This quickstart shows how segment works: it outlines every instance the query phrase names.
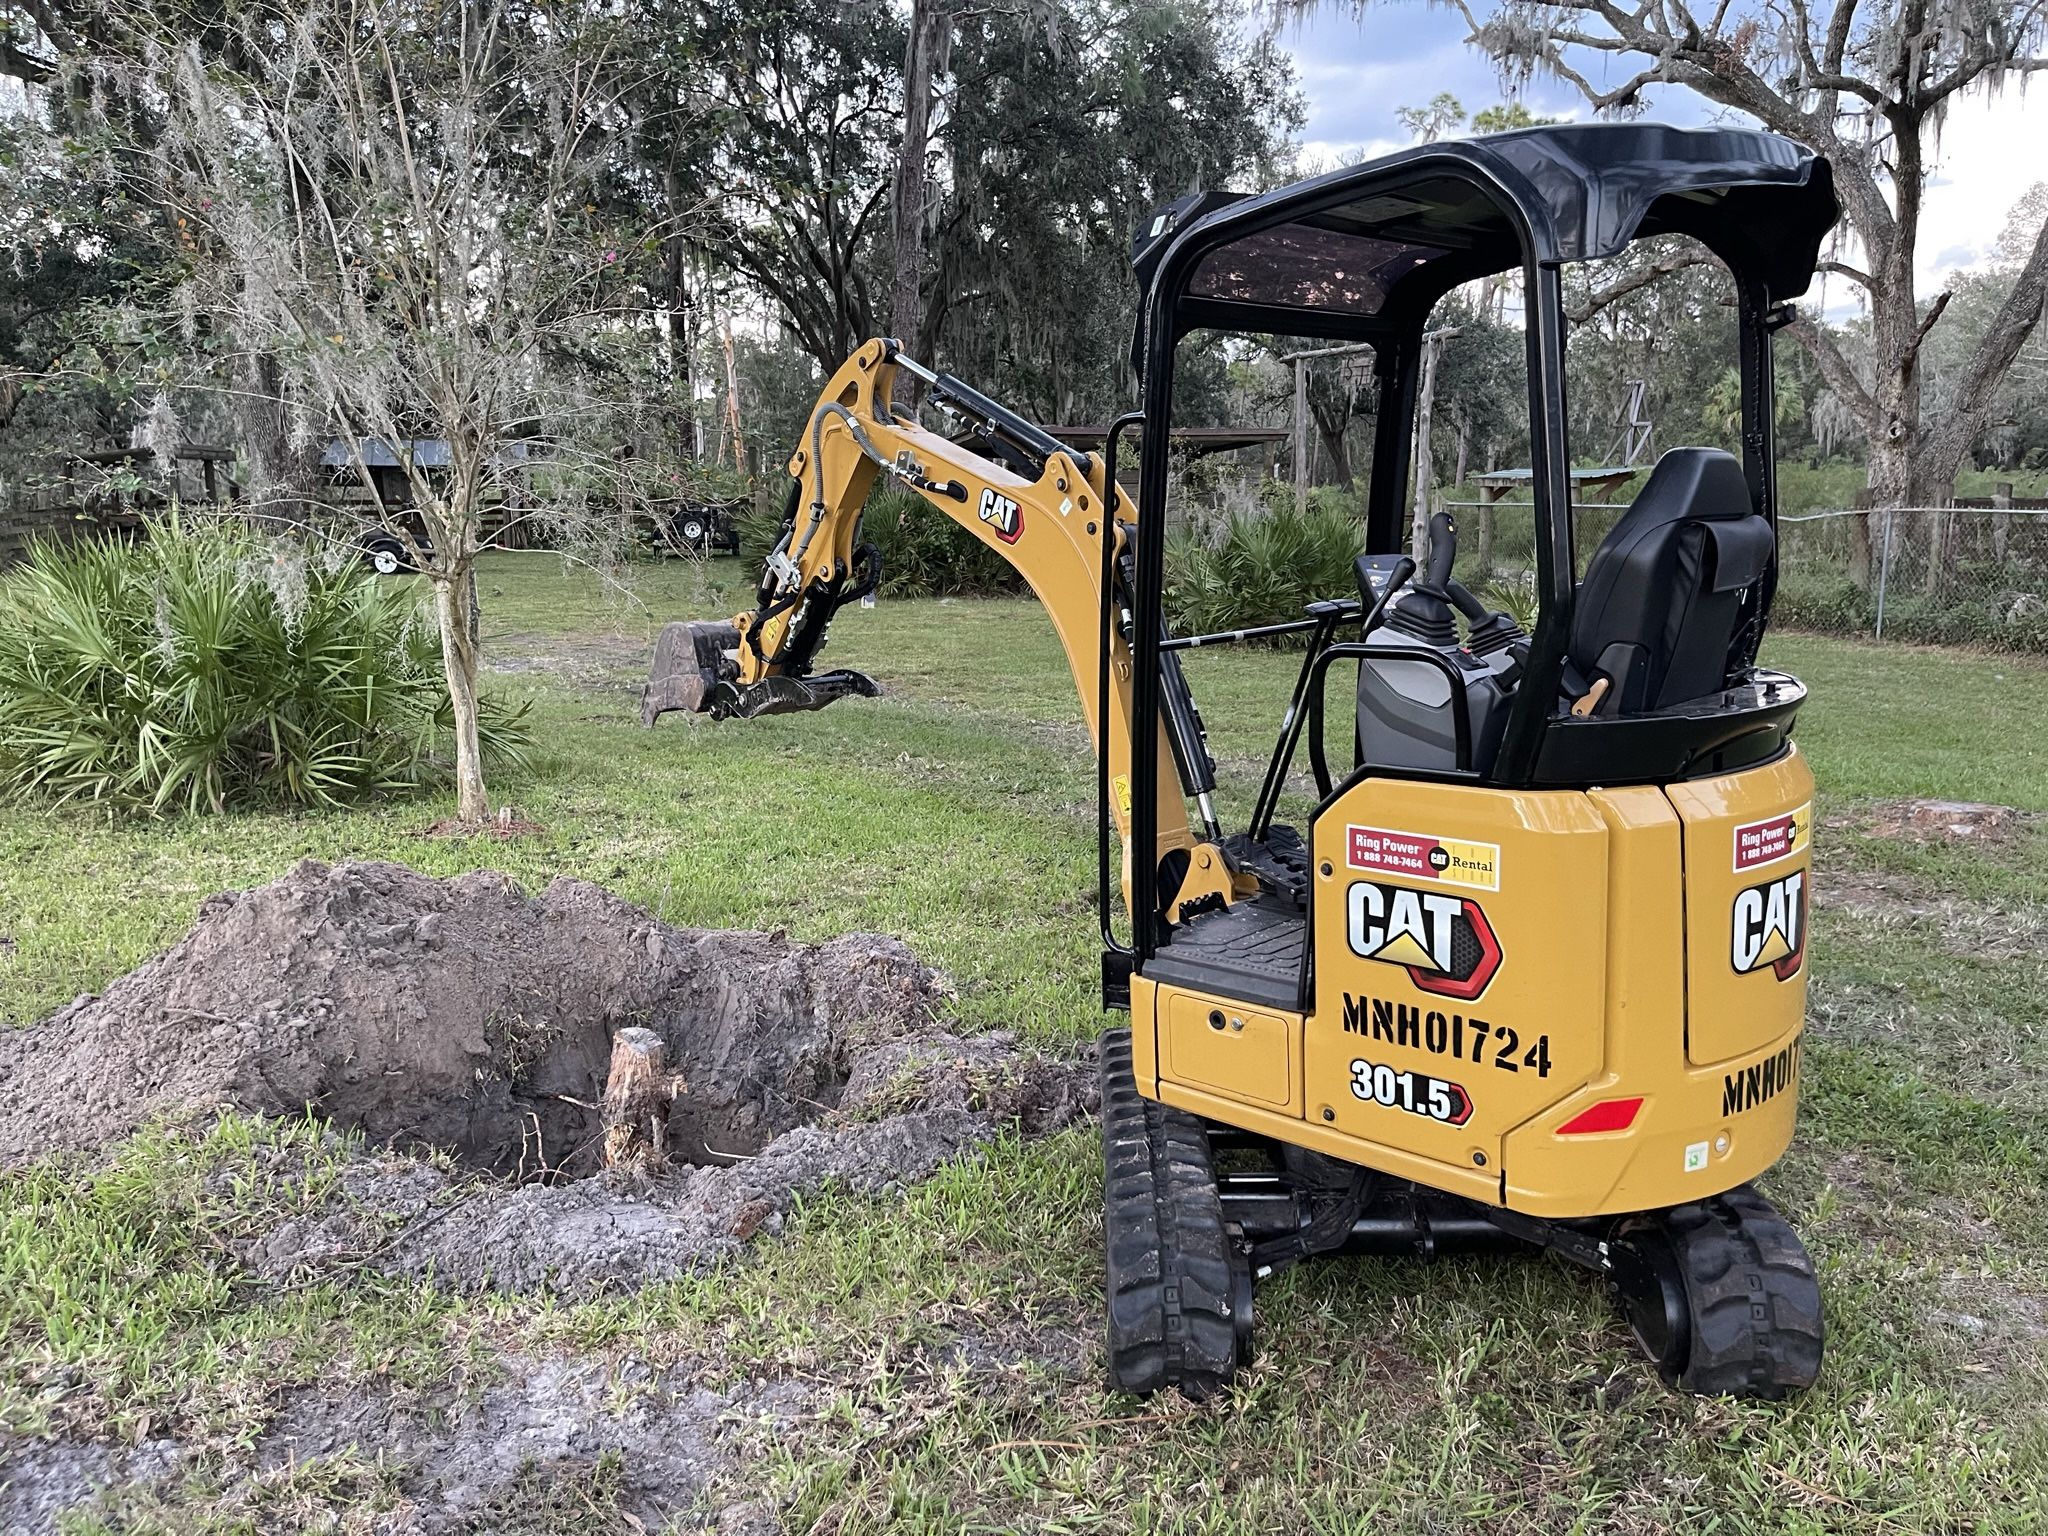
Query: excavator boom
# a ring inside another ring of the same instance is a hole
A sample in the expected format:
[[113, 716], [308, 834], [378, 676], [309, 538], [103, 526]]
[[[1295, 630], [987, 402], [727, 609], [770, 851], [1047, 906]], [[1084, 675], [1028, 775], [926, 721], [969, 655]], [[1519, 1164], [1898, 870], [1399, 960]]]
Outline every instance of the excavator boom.
[[[1113, 586], [1108, 656], [1102, 653], [1104, 582], [1115, 583], [1139, 513], [1131, 499], [1107, 484], [1101, 458], [1077, 452], [957, 379], [925, 369], [884, 338], [860, 347], [827, 383], [787, 464], [792, 483], [782, 536], [765, 564], [755, 606], [726, 622], [676, 622], [663, 627], [643, 702], [644, 724], [674, 710], [725, 719], [819, 709], [846, 697], [878, 695], [878, 685], [857, 670], [819, 671], [816, 664], [837, 611], [876, 590], [882, 578], [880, 553], [862, 537], [861, 514], [877, 475], [889, 473], [1004, 557], [1036, 593], [1060, 638], [1095, 748], [1108, 756], [1111, 810], [1128, 852], [1132, 701], [1127, 597]], [[1184, 808], [1188, 794], [1206, 809], [1214, 773], [1190, 705], [1168, 711], [1183, 728], [1160, 727], [1158, 857], [1192, 843]], [[961, 427], [959, 441], [934, 433], [892, 404], [899, 369], [917, 374], [931, 403]]]

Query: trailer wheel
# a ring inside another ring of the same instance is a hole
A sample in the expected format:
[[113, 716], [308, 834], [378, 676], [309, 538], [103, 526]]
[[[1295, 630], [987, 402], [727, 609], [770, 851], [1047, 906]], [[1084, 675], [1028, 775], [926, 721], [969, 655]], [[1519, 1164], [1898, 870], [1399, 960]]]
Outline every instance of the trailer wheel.
[[395, 539], [379, 539], [368, 545], [366, 551], [369, 563], [374, 573], [379, 576], [391, 576], [403, 573], [410, 567], [403, 548]]

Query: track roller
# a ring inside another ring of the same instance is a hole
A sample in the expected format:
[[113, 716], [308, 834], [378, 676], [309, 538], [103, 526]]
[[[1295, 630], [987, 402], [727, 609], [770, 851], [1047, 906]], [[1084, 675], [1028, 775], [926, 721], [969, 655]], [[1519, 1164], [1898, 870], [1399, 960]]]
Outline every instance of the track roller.
[[1818, 1376], [1823, 1352], [1822, 1302], [1813, 1262], [1791, 1228], [1771, 1204], [1745, 1184], [1716, 1197], [1628, 1219], [1609, 1241], [1610, 1278], [1638, 1341], [1667, 1383], [1690, 1393], [1780, 1401], [1808, 1388]]
[[1106, 1174], [1105, 1229], [1108, 1311], [1108, 1378], [1112, 1389], [1144, 1395], [1174, 1386], [1190, 1399], [1201, 1400], [1225, 1388], [1249, 1353], [1252, 1323], [1250, 1268], [1226, 1231], [1204, 1123], [1189, 1114], [1139, 1096], [1133, 1074], [1130, 1032], [1124, 1029], [1108, 1031], [1100, 1038], [1101, 1122]]

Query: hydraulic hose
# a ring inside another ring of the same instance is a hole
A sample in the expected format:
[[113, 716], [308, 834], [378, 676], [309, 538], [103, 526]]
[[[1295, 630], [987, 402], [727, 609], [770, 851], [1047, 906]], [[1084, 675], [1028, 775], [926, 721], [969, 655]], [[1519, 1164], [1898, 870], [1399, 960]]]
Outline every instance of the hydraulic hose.
[[788, 556], [792, 565], [800, 564], [827, 511], [822, 494], [822, 429], [827, 416], [835, 416], [844, 420], [857, 446], [875, 464], [922, 491], [965, 502], [967, 489], [958, 481], [936, 482], [891, 462], [875, 446], [858, 419], [848, 408], [835, 401], [822, 405], [813, 415], [810, 426], [811, 450], [810, 467], [820, 493], [810, 502], [810, 517], [801, 538]]

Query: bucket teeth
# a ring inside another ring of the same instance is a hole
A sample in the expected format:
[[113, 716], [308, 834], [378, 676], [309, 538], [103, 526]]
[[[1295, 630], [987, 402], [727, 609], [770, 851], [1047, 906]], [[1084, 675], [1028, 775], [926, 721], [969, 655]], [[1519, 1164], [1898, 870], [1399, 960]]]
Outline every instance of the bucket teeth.
[[718, 718], [751, 718], [762, 715], [820, 710], [844, 697], [878, 697], [881, 688], [858, 670], [843, 669], [807, 678], [769, 677], [753, 685], [723, 688], [707, 707]]
[[716, 694], [730, 691], [738, 676], [734, 653], [739, 645], [739, 632], [734, 624], [717, 622], [674, 622], [664, 625], [659, 634], [650, 675], [642, 695], [642, 724], [650, 728], [664, 712], [679, 711], [694, 713], [712, 712]]

